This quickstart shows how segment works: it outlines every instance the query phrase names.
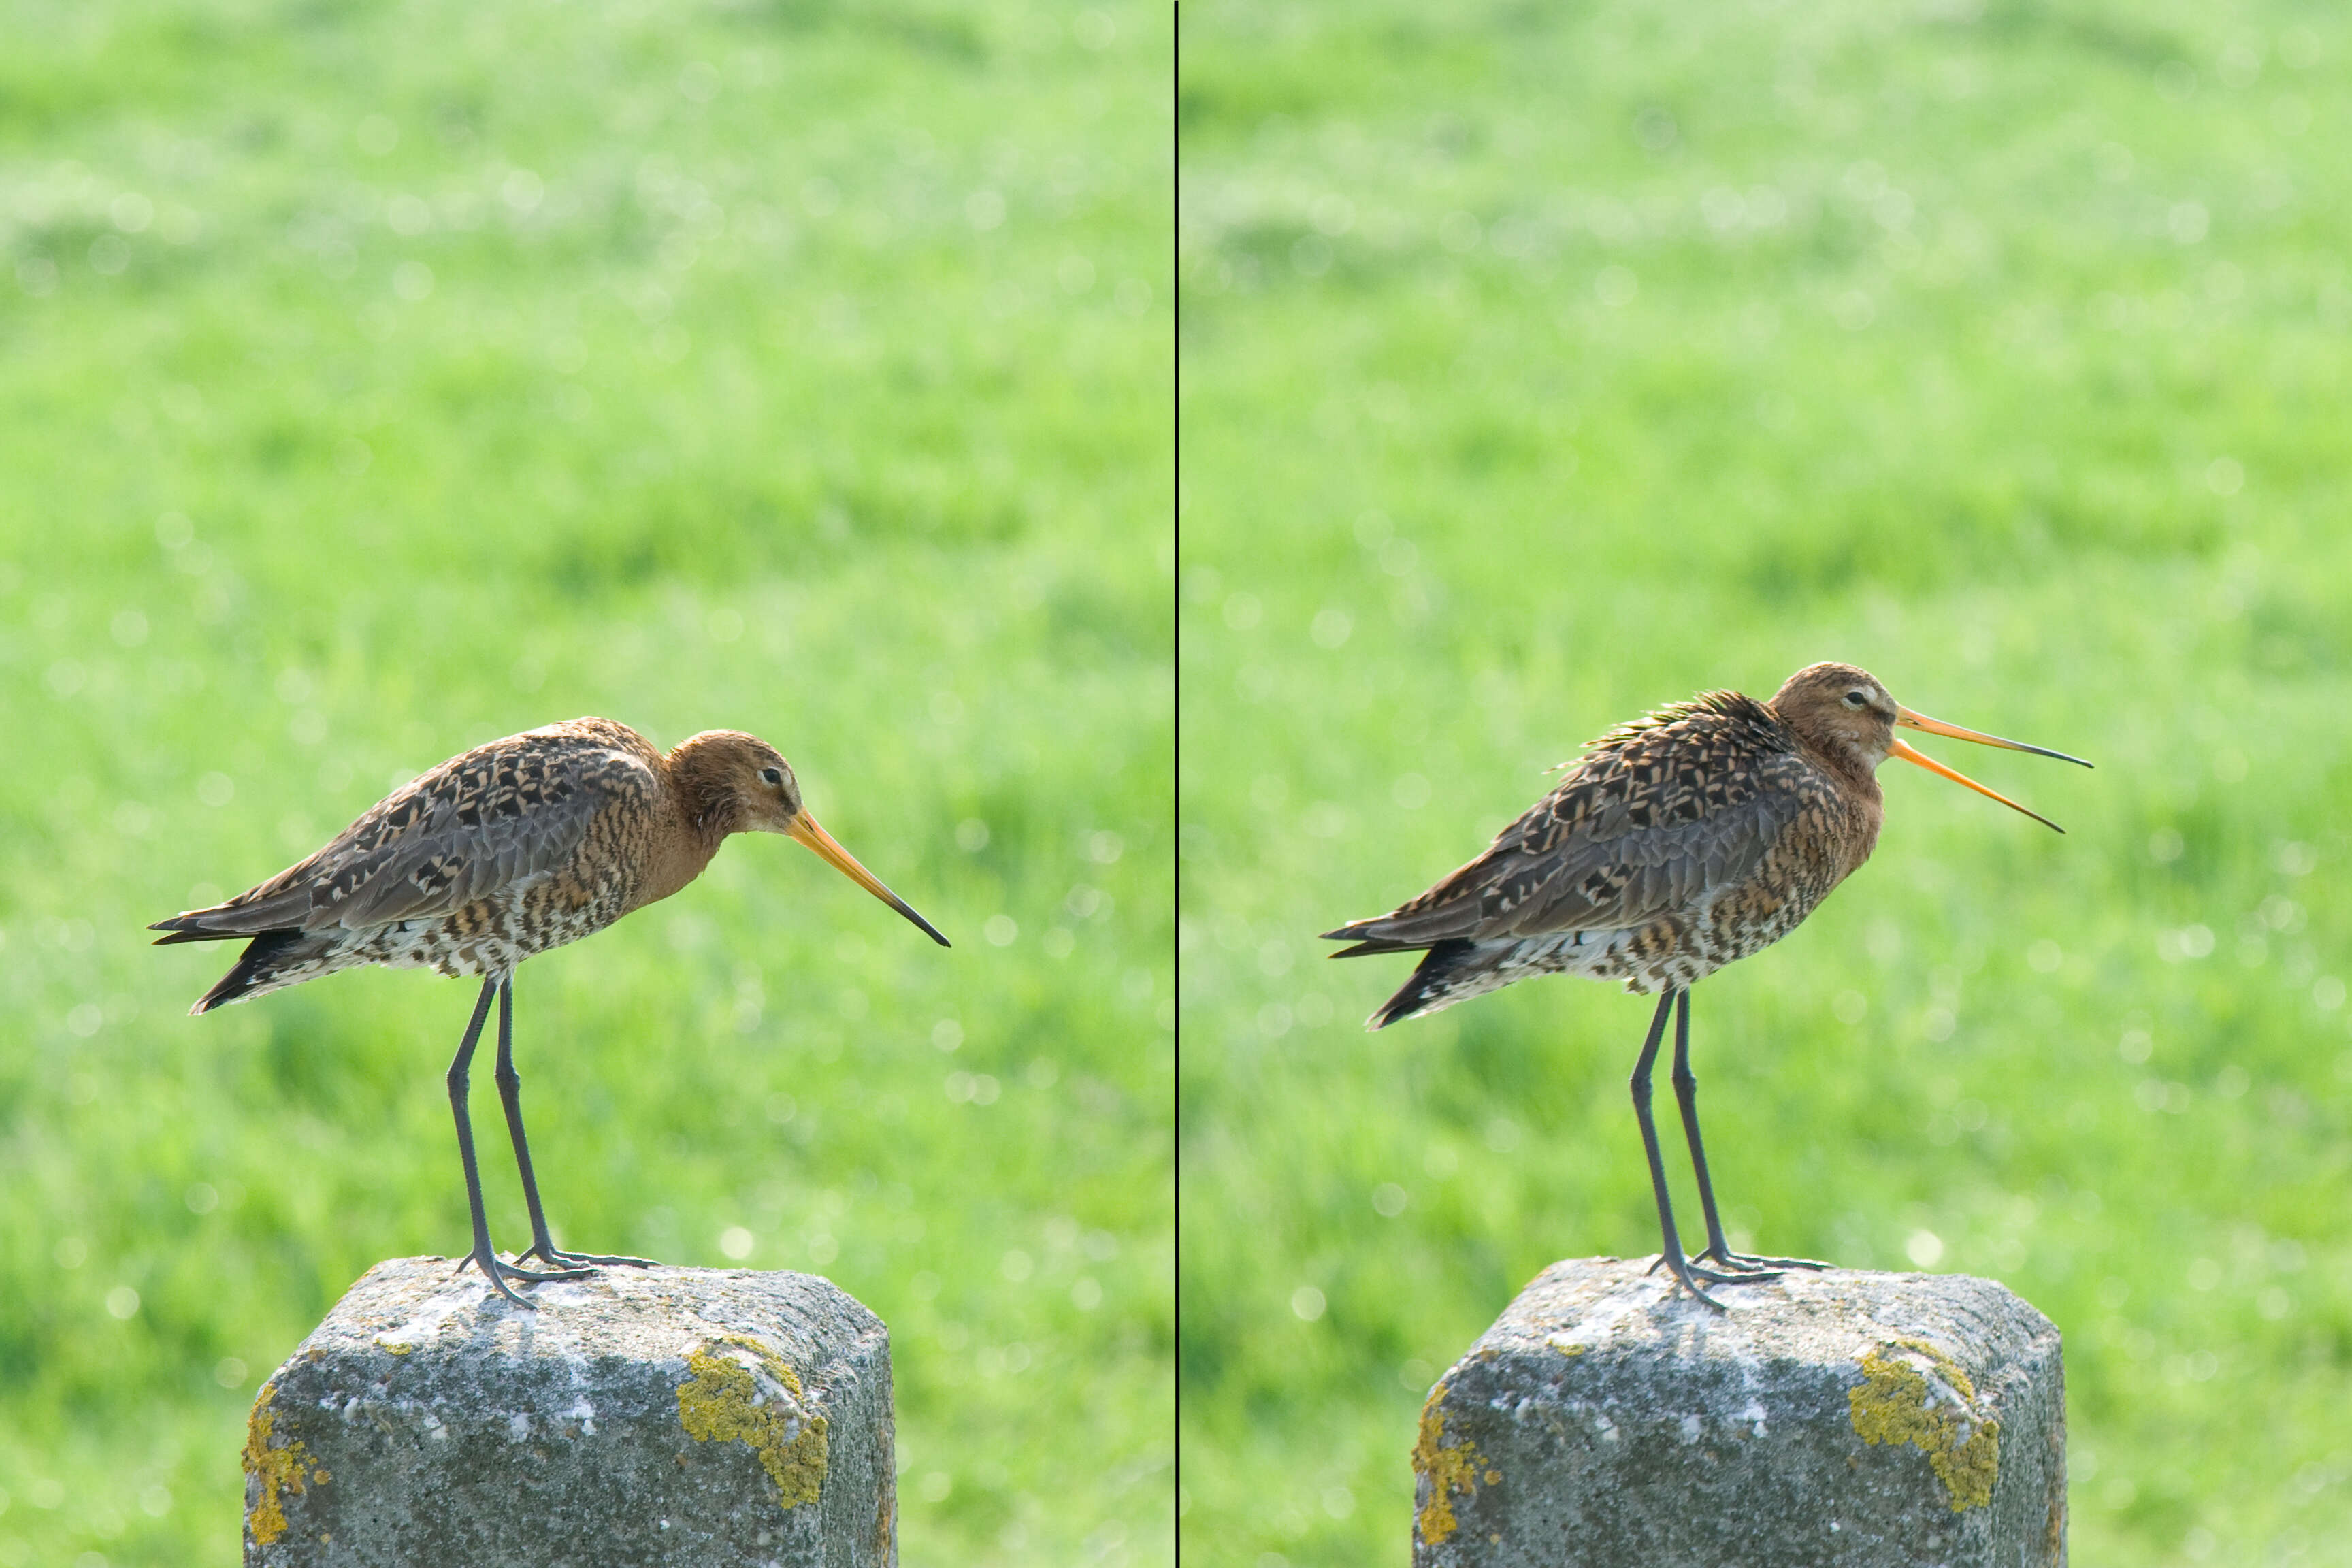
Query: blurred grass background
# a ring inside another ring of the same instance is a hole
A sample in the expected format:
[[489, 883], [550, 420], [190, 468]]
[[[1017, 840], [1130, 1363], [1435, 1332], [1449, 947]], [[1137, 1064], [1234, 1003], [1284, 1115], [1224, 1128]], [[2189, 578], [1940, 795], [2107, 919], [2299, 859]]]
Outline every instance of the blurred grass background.
[[2351, 1563], [2352, 1037], [2347, 1037], [2347, 25], [2337, 12], [2295, 4], [2058, 4], [1341, 6], [1205, 0], [1180, 28], [1180, 766], [1181, 1556], [1202, 1564], [1401, 1564], [1408, 1555], [1414, 1417], [1430, 1383], [1549, 1260], [1655, 1248], [1654, 1220], [1624, 1084], [1649, 1008], [1604, 986], [1549, 980], [1369, 1037], [1359, 1022], [1409, 971], [1406, 959], [1322, 965], [1316, 931], [1391, 907], [1467, 858], [1547, 787], [1544, 771], [1612, 722], [1706, 687], [1766, 694], [1807, 661], [1853, 659], [1923, 712], [2092, 757], [2096, 773], [1948, 743], [1930, 749], [2065, 824], [2064, 838], [1914, 769], [1884, 769], [1889, 821], [1874, 861], [1790, 940], [1695, 993], [1695, 1054], [1719, 1192], [1757, 1245], [1862, 1266], [1990, 1274], [2047, 1310], [2067, 1337], [2074, 1557], [2096, 1563]]
[[[706, 726], [751, 729], [793, 759], [818, 818], [957, 942], [945, 952], [794, 846], [741, 839], [684, 894], [520, 973], [517, 1050], [551, 1216], [564, 1240], [690, 1264], [814, 1269], [864, 1299], [894, 1331], [907, 1563], [1166, 1562], [1172, 1536], [1170, 720], [1168, 21], [1139, 5], [255, 4], [0, 6], [0, 719], [14, 744], [0, 805], [0, 1564], [229, 1563], [237, 1556], [244, 1417], [260, 1380], [375, 1258], [463, 1248], [466, 1213], [441, 1080], [474, 987], [372, 970], [193, 1021], [183, 1015], [233, 952], [147, 948], [146, 922], [249, 884], [312, 847], [401, 778], [481, 740], [586, 711], [622, 718], [667, 745]], [[486, 1068], [475, 1075], [495, 1234], [509, 1248], [527, 1238]]]

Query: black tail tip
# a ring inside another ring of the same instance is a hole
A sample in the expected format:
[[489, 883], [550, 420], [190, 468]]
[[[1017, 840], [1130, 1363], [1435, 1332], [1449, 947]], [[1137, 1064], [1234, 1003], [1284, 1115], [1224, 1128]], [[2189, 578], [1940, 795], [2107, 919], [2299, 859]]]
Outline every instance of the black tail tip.
[[249, 953], [190, 1008], [190, 1016], [198, 1016], [241, 998], [257, 984], [260, 978], [259, 966], [252, 962]]
[[1374, 1031], [1427, 1011], [1453, 989], [1450, 984], [1464, 956], [1473, 952], [1474, 942], [1459, 938], [1443, 940], [1430, 945], [1406, 983], [1372, 1015], [1366, 1026]]
[[1379, 1007], [1367, 1021], [1367, 1031], [1376, 1031], [1418, 1015], [1429, 1002], [1435, 988], [1428, 963], [1425, 959], [1423, 963], [1399, 990]]
[[[303, 939], [301, 931], [293, 928], [279, 928], [254, 933], [232, 967], [192, 1008], [192, 1015], [199, 1015], [239, 999], [264, 984], [276, 979], [273, 963]], [[228, 934], [210, 932], [184, 932], [178, 937], [164, 940], [188, 940]]]

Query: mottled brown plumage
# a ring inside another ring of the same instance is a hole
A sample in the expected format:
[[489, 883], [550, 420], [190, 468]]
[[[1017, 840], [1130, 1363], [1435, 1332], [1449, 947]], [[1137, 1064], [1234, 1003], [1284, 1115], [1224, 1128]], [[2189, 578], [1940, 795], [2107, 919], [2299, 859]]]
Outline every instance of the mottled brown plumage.
[[[1731, 1262], [1715, 1219], [1686, 1083], [1687, 990], [1706, 975], [1785, 936], [1873, 852], [1884, 817], [1875, 766], [1895, 754], [2016, 805], [1925, 757], [1894, 737], [1896, 725], [2053, 756], [2062, 755], [1954, 727], [1901, 708], [1872, 676], [1852, 665], [1818, 664], [1794, 673], [1768, 703], [1724, 690], [1664, 707], [1593, 741], [1549, 795], [1500, 833], [1488, 849], [1395, 910], [1324, 934], [1355, 943], [1333, 957], [1416, 951], [1425, 954], [1410, 980], [1368, 1020], [1376, 1029], [1536, 975], [1565, 973], [1622, 982], [1629, 991], [1664, 994], [1637, 1077], [1636, 1097], [1647, 1139], [1646, 1076], [1669, 1006], [1683, 998], [1676, 1071], [1694, 1160], [1700, 1164], [1714, 1255]], [[1680, 1264], [1654, 1152], [1668, 1255]]]
[[945, 946], [948, 941], [839, 847], [806, 812], [789, 763], [769, 744], [741, 731], [704, 731], [665, 754], [625, 724], [584, 717], [488, 742], [436, 767], [384, 798], [315, 854], [227, 901], [158, 922], [161, 943], [250, 939], [236, 964], [191, 1010], [198, 1014], [357, 965], [424, 966], [487, 981], [450, 1079], [478, 1236], [475, 1260], [503, 1293], [503, 1278], [538, 1279], [496, 1258], [488, 1244], [464, 1104], [465, 1068], [494, 994], [501, 1002], [499, 1080], [541, 1256], [551, 1263], [587, 1256], [557, 1254], [549, 1239], [530, 1169], [510, 1067], [511, 972], [527, 957], [587, 935], [693, 881], [730, 833], [767, 830], [796, 837]]

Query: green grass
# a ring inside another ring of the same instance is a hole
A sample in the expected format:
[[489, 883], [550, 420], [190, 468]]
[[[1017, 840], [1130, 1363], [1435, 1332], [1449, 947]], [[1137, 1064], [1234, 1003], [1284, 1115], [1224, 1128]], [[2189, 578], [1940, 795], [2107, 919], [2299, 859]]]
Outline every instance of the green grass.
[[[667, 745], [707, 726], [751, 729], [793, 758], [816, 816], [957, 942], [944, 952], [799, 847], [739, 840], [685, 893], [520, 974], [517, 1049], [551, 1217], [572, 1244], [723, 1267], [722, 1235], [750, 1232], [749, 1266], [823, 1271], [893, 1328], [907, 1563], [1166, 1562], [1172, 1535], [1172, 853], [1169, 823], [1168, 22], [1150, 6], [10, 5], [0, 26], [0, 720], [13, 742], [0, 809], [0, 1564], [227, 1563], [236, 1559], [244, 1417], [260, 1380], [375, 1258], [461, 1248], [467, 1222], [441, 1079], [474, 990], [416, 973], [364, 972], [190, 1020], [228, 952], [147, 947], [146, 922], [260, 879], [316, 845], [403, 776], [486, 738], [587, 711], [631, 721]], [[511, 1248], [526, 1233], [500, 1147], [487, 1164], [494, 1232]], [[476, 1125], [499, 1146], [487, 1070], [477, 1073]]]
[[1413, 1418], [1429, 1384], [1547, 1261], [1656, 1246], [1625, 1081], [1647, 1005], [1591, 984], [1533, 984], [1370, 1037], [1357, 1026], [1410, 967], [1402, 959], [1322, 966], [1314, 933], [1419, 892], [1543, 791], [1543, 771], [1612, 722], [1706, 687], [1768, 693], [1800, 664], [1851, 658], [1924, 712], [2093, 757], [2097, 773], [1945, 742], [1929, 748], [2066, 825], [2065, 838], [1910, 768], [1884, 769], [1889, 819], [1874, 859], [1785, 943], [1697, 989], [1694, 1043], [1718, 1188], [1757, 1245], [1887, 1268], [1918, 1258], [2003, 1279], [2053, 1317], [2067, 1337], [2074, 1554], [2082, 1563], [2352, 1562], [2343, 1409], [2352, 1389], [2352, 1044], [2345, 1003], [2352, 567], [2344, 433], [2352, 235], [2339, 173], [2352, 30], [2318, 7], [1986, 5], [1188, 5], [1180, 38], [1180, 766], [1181, 1556], [1203, 1564], [1402, 1563], [1409, 1549]]

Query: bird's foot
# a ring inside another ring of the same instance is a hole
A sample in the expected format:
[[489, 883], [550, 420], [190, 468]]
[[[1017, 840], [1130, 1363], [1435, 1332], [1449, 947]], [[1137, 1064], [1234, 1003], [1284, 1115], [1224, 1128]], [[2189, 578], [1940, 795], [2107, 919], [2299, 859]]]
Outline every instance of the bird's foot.
[[1701, 1283], [1718, 1284], [1746, 1282], [1743, 1277], [1721, 1275], [1703, 1268], [1695, 1268], [1675, 1252], [1662, 1254], [1650, 1271], [1654, 1272], [1661, 1266], [1664, 1266], [1678, 1284], [1698, 1300], [1719, 1311], [1728, 1310], [1725, 1304], [1707, 1294]]
[[1824, 1262], [1801, 1258], [1769, 1257], [1742, 1254], [1711, 1247], [1694, 1258], [1693, 1262], [1712, 1259], [1724, 1268], [1756, 1277], [1777, 1274], [1790, 1268], [1825, 1270], [1832, 1266]]
[[614, 1266], [646, 1268], [662, 1267], [656, 1261], [626, 1256], [589, 1254], [566, 1251], [555, 1247], [551, 1240], [541, 1240], [517, 1257], [519, 1262], [536, 1257], [551, 1267], [585, 1273], [597, 1267]]
[[[1645, 1272], [1654, 1274], [1662, 1267], [1671, 1267], [1675, 1279], [1715, 1307], [1722, 1304], [1704, 1296], [1691, 1281], [1695, 1279], [1712, 1284], [1761, 1284], [1782, 1278], [1781, 1270], [1769, 1266], [1785, 1261], [1795, 1267], [1822, 1268], [1827, 1266], [1794, 1260], [1771, 1259], [1727, 1252], [1719, 1253], [1711, 1248], [1680, 1261], [1680, 1267], [1670, 1266], [1664, 1254], [1656, 1258]], [[1711, 1259], [1729, 1273], [1701, 1266]]]
[[[1759, 1256], [1735, 1252], [1725, 1247], [1712, 1245], [1686, 1259], [1689, 1265], [1715, 1283], [1760, 1282], [1779, 1277], [1787, 1268], [1825, 1269], [1832, 1266], [1815, 1260]], [[1699, 1266], [1711, 1262], [1730, 1273], [1718, 1275]], [[1653, 1263], [1649, 1271], [1654, 1273], [1664, 1259]]]
[[470, 1265], [479, 1269], [498, 1293], [517, 1306], [535, 1310], [535, 1303], [517, 1294], [507, 1283], [509, 1279], [529, 1284], [587, 1278], [592, 1271], [584, 1268], [569, 1268], [552, 1271], [536, 1271], [518, 1267], [520, 1258], [511, 1265], [500, 1258], [485, 1243], [457, 1263], [453, 1274], [462, 1272]]

